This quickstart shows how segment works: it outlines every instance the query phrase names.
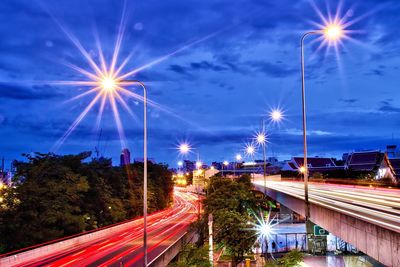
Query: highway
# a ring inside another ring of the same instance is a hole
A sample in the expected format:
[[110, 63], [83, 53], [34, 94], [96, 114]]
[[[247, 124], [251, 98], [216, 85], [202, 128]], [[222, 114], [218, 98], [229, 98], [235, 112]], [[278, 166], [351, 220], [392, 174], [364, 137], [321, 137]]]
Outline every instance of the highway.
[[[317, 183], [309, 183], [309, 198], [310, 202], [324, 207], [330, 209], [343, 213], [397, 232], [400, 232], [400, 189], [376, 188], [348, 185], [329, 184]], [[267, 188], [275, 190], [300, 199], [304, 199], [304, 186], [302, 182], [286, 181], [267, 181]], [[259, 189], [263, 188], [264, 183], [262, 178], [253, 182]]]
[[[14, 266], [47, 266], [51, 267], [80, 266], [142, 266], [143, 254], [143, 218], [134, 221], [133, 228], [131, 224], [120, 231], [109, 235], [99, 240], [86, 242], [78, 246], [72, 246], [61, 251], [55, 251], [45, 256], [36, 258], [34, 261], [24, 262]], [[197, 196], [193, 194], [185, 192], [181, 190], [175, 189], [174, 196], [174, 207], [154, 214], [148, 217], [148, 261], [150, 263], [167, 248], [186, 233], [190, 223], [194, 221], [197, 217]]]

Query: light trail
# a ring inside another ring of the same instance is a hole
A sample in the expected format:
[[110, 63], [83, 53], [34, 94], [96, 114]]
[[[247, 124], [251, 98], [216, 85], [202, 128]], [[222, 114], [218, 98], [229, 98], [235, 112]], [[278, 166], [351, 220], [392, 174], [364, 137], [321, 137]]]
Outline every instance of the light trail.
[[[46, 266], [50, 267], [61, 266], [120, 266], [122, 261], [124, 266], [134, 266], [142, 257], [142, 239], [143, 233], [142, 222], [141, 218], [127, 224], [119, 232], [111, 233], [107, 236], [87, 241], [80, 245], [73, 245], [67, 248], [46, 252], [49, 254], [38, 256], [36, 259], [9, 266]], [[189, 224], [197, 218], [197, 195], [181, 191], [178, 188], [174, 193], [174, 207], [149, 216], [148, 221], [149, 251], [149, 260], [152, 260], [167, 247], [178, 239], [187, 231]]]
[[[400, 190], [392, 189], [393, 190], [383, 189], [375, 189], [367, 187], [353, 187], [346, 185], [329, 185], [325, 184], [311, 183], [309, 186], [309, 196], [310, 202], [363, 220], [394, 231], [400, 232]], [[300, 199], [304, 199], [304, 188], [302, 182], [282, 182], [268, 181], [266, 187]], [[263, 180], [253, 182], [258, 186], [263, 187]]]

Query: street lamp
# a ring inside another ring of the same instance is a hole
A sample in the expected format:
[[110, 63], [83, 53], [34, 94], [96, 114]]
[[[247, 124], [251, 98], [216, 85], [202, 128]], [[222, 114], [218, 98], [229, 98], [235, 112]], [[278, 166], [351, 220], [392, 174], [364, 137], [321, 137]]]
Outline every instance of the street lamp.
[[242, 158], [241, 154], [236, 154], [235, 159], [236, 159], [234, 171], [234, 173], [235, 171], [234, 176], [236, 176], [236, 169], [238, 164], [242, 159]]
[[222, 167], [222, 177], [224, 174], [224, 165], [226, 168], [229, 164], [229, 162], [225, 160], [224, 162], [223, 160], [223, 163], [221, 167]]
[[190, 145], [186, 143], [183, 143], [179, 145], [179, 150], [181, 154], [186, 154], [190, 152], [191, 150], [191, 149]]
[[[245, 148], [245, 152], [247, 156], [251, 157], [252, 160], [254, 160], [255, 148], [253, 144], [251, 143], [249, 144], [247, 144]], [[252, 173], [253, 181], [254, 179], [254, 173]]]
[[255, 148], [253, 144], [247, 144], [245, 148], [245, 152], [247, 155], [252, 157], [253, 156], [255, 152]]
[[[257, 144], [262, 146], [263, 150], [263, 168], [264, 188], [264, 192], [265, 194], [266, 186], [266, 147], [267, 139], [265, 127], [265, 121], [263, 118], [262, 123], [262, 130], [256, 136], [256, 138]], [[270, 111], [269, 115], [272, 122], [276, 122], [276, 123], [280, 122], [283, 118], [283, 114], [281, 110], [279, 109], [274, 109]]]
[[[197, 179], [200, 179], [200, 177], [203, 173], [203, 171], [201, 168], [203, 164], [200, 160], [199, 151], [197, 148], [197, 160], [195, 164], [196, 166], [197, 171], [195, 173], [193, 170], [193, 176], [197, 176]], [[194, 149], [187, 143], [180, 143], [178, 147], [180, 153], [185, 155], [192, 151]], [[200, 214], [201, 208], [200, 195], [198, 197], [198, 220], [200, 220]], [[196, 189], [198, 194], [200, 194], [200, 188], [200, 184], [198, 184]], [[204, 174], [204, 180], [205, 178], [205, 172]], [[188, 175], [188, 173], [185, 174]]]
[[266, 186], [266, 145], [267, 139], [265, 131], [265, 124], [263, 119], [263, 126], [262, 131], [258, 132], [256, 136], [256, 141], [258, 145], [262, 146], [263, 150], [263, 170], [264, 188], [264, 192], [265, 194]]
[[303, 164], [304, 172], [303, 170], [304, 184], [304, 191], [306, 206], [306, 220], [308, 220], [310, 216], [310, 212], [308, 192], [308, 175], [309, 175], [307, 159], [307, 148], [306, 125], [306, 110], [305, 87], [304, 54], [304, 41], [307, 36], [314, 35], [321, 35], [329, 42], [333, 42], [337, 41], [344, 36], [344, 31], [343, 26], [338, 23], [331, 23], [326, 25], [324, 29], [320, 30], [312, 31], [307, 32], [303, 34], [300, 41], [301, 63], [301, 70], [302, 108], [302, 115], [303, 137], [303, 152], [304, 150]]
[[108, 94], [113, 94], [117, 88], [121, 85], [134, 85], [136, 84], [142, 87], [144, 93], [143, 96], [143, 105], [144, 109], [143, 116], [143, 150], [144, 172], [143, 178], [144, 182], [143, 206], [144, 226], [143, 249], [144, 253], [143, 264], [146, 267], [148, 262], [147, 255], [147, 91], [146, 87], [143, 82], [136, 80], [117, 80], [110, 76], [105, 76], [100, 82], [100, 86], [103, 91]]
[[196, 168], [199, 169], [202, 167], [202, 162], [198, 160], [197, 162], [196, 160]]
[[272, 121], [278, 122], [282, 120], [283, 116], [282, 111], [279, 110], [279, 109], [275, 109], [270, 112], [270, 117]]

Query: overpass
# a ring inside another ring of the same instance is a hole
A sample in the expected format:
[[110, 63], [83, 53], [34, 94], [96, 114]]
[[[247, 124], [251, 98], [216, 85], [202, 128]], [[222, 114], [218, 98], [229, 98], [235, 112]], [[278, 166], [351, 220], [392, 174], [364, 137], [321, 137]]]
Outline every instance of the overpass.
[[[67, 238], [48, 244], [36, 246], [30, 249], [25, 249], [21, 251], [4, 255], [0, 255], [0, 267], [5, 266], [9, 267], [20, 266], [141, 266], [143, 255], [143, 219], [139, 218], [131, 221], [96, 231]], [[148, 220], [148, 258], [149, 266], [166, 266], [178, 253], [184, 244], [195, 241], [197, 237], [193, 233], [189, 232], [189, 224], [197, 218], [197, 195], [175, 189], [174, 207], [149, 215]]]
[[[336, 236], [354, 246], [359, 250], [372, 257], [386, 266], [400, 266], [400, 190], [392, 189], [382, 189], [349, 185], [342, 185], [310, 183], [309, 188], [310, 214], [310, 220], [314, 223], [324, 228]], [[257, 189], [278, 202], [299, 214], [305, 215], [304, 187], [302, 182], [267, 181], [267, 186], [265, 189], [263, 179], [258, 178], [252, 182]]]

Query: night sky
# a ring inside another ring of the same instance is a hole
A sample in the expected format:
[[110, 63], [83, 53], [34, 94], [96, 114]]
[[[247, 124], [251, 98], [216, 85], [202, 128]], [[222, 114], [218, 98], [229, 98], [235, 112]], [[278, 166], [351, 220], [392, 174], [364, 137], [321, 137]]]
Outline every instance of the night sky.
[[[201, 0], [132, 0], [125, 4], [126, 27], [120, 52], [119, 63], [131, 53], [132, 56], [123, 70], [134, 69], [179, 50], [171, 56], [138, 72], [135, 77], [148, 84], [149, 97], [163, 108], [149, 107], [149, 157], [174, 165], [179, 158], [176, 148], [179, 142], [187, 141], [200, 151], [201, 158], [207, 162], [214, 160], [232, 160], [260, 127], [261, 119], [266, 118], [271, 109], [281, 108], [286, 118], [279, 124], [268, 123], [269, 144], [267, 153], [285, 159], [302, 154], [301, 117], [300, 51], [299, 44], [302, 33], [317, 28], [312, 22], [323, 23], [314, 7], [318, 8], [324, 15], [335, 14], [339, 1], [312, 1]], [[97, 31], [107, 62], [111, 59], [125, 3], [115, 0], [2, 0], [0, 4], [0, 157], [5, 156], [7, 164], [13, 159], [21, 159], [21, 153], [54, 151], [61, 154], [93, 150], [98, 144], [99, 128], [102, 132], [99, 144], [100, 153], [118, 163], [121, 144], [110, 105], [106, 105], [100, 128], [96, 126], [99, 104], [95, 106], [60, 147], [54, 150], [54, 146], [96, 94], [91, 94], [76, 100], [67, 101], [91, 88], [80, 86], [63, 86], [54, 82], [85, 80], [83, 75], [67, 66], [70, 63], [90, 71], [90, 66], [65, 32], [74, 35], [95, 61], [99, 62], [95, 35]], [[353, 1], [343, 1], [340, 16], [353, 23], [347, 27], [349, 40], [343, 40], [343, 46], [317, 49], [321, 42], [312, 37], [306, 40], [306, 75], [309, 153], [313, 155], [341, 157], [342, 153], [362, 149], [385, 149], [386, 145], [392, 143], [400, 145], [400, 35], [397, 28], [400, 23], [400, 1], [359, 0]], [[125, 98], [136, 117], [135, 119], [119, 106], [128, 146], [134, 157], [142, 157], [142, 102]], [[141, 95], [141, 88], [129, 88]]]

